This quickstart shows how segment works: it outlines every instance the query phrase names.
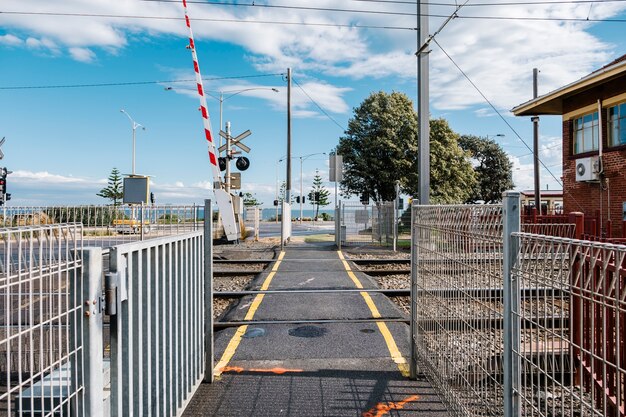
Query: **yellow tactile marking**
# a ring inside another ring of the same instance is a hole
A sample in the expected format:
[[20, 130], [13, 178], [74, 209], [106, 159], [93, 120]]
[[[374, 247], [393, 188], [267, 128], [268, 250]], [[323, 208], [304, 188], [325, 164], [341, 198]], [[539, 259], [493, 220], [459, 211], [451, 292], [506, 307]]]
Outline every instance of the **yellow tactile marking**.
[[[215, 377], [220, 376], [234, 355], [247, 329], [248, 325], [244, 325], [239, 327], [231, 339], [220, 359], [214, 369], [214, 373]], [[284, 251], [280, 253], [278, 258], [271, 271], [264, 281], [261, 287], [261, 291], [267, 290], [283, 259], [285, 254]], [[257, 294], [250, 306], [243, 320], [252, 320], [264, 297], [264, 294]]]
[[[399, 370], [403, 376], [408, 377], [410, 376], [410, 370], [407, 362], [400, 352], [394, 339], [385, 322], [376, 322], [377, 325], [386, 343], [392, 359], [397, 365]], [[360, 281], [352, 271], [342, 252], [338, 251], [339, 258], [340, 258], [348, 275], [357, 287], [362, 289], [363, 287]], [[360, 292], [361, 296], [363, 297], [371, 312], [373, 318], [380, 318], [381, 316], [370, 295], [366, 292]]]

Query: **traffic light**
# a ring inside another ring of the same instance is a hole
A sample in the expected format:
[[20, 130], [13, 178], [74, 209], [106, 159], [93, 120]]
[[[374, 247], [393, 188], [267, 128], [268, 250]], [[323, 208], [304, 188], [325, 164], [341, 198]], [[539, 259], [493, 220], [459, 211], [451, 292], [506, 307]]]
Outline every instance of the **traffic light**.
[[243, 156], [236, 159], [236, 166], [240, 171], [244, 171], [248, 169], [250, 165], [250, 162], [248, 158]]
[[369, 203], [369, 195], [367, 192], [363, 192], [360, 198], [360, 202], [364, 205], [368, 205]]
[[222, 171], [226, 170], [227, 161], [226, 157], [220, 157], [218, 158], [218, 162], [219, 166], [221, 172]]
[[305, 196], [301, 196], [302, 203], [305, 203]]
[[274, 200], [273, 203], [274, 206], [278, 206], [279, 204], [279, 200]]
[[300, 196], [296, 196], [296, 202], [299, 203], [300, 203]]
[[5, 167], [1, 167], [3, 168], [0, 168], [0, 195], [3, 201], [5, 201], [6, 187], [6, 179], [8, 171]]

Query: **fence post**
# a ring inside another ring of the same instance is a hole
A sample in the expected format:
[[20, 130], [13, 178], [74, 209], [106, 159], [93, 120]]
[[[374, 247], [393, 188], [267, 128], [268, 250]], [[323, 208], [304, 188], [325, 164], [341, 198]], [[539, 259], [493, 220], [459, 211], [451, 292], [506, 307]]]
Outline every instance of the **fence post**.
[[204, 337], [205, 361], [204, 382], [212, 383], [214, 381], [213, 322], [213, 278], [212, 261], [213, 251], [212, 238], [213, 234], [212, 225], [212, 217], [211, 200], [206, 199], [204, 209], [204, 281]]
[[102, 294], [103, 276], [102, 248], [85, 248], [82, 253], [83, 266], [82, 283], [82, 288], [72, 288], [83, 293], [74, 295], [80, 300], [83, 307], [79, 312], [82, 316], [81, 327], [73, 326], [81, 335], [83, 349], [81, 357], [73, 365], [76, 370], [72, 375], [84, 375], [84, 412], [87, 417], [103, 417], [104, 404], [103, 357], [103, 311]]
[[410, 237], [411, 241], [410, 250], [410, 268], [411, 272], [410, 289], [410, 315], [411, 319], [410, 324], [410, 337], [411, 347], [410, 370], [410, 379], [417, 379], [417, 370], [416, 341], [417, 337], [416, 332], [417, 328], [416, 323], [417, 318], [414, 307], [416, 302], [415, 297], [416, 297], [415, 290], [417, 275], [417, 252], [415, 220], [415, 213], [416, 209], [411, 202], [409, 205], [411, 215], [410, 228]]
[[341, 222], [342, 218], [342, 212], [341, 201], [339, 201], [337, 205], [336, 214], [336, 243], [339, 251], [340, 250], [342, 249], [342, 230], [341, 226], [342, 226]]
[[503, 264], [504, 322], [504, 413], [504, 417], [516, 417], [520, 415], [519, 391], [521, 386], [520, 363], [519, 353], [520, 349], [520, 331], [519, 306], [520, 302], [519, 295], [519, 284], [516, 276], [512, 272], [519, 250], [519, 239], [511, 234], [520, 232], [520, 192], [508, 191], [503, 194]]
[[584, 214], [581, 212], [569, 212], [569, 223], [575, 224], [575, 228], [574, 239], [581, 240], [584, 233]]

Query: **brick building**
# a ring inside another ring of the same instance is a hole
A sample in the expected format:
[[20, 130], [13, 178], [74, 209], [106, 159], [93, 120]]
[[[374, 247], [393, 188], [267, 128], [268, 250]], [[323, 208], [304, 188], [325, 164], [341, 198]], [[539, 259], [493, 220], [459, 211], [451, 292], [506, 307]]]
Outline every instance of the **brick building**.
[[544, 95], [515, 107], [512, 111], [517, 116], [552, 115], [561, 115], [563, 127], [563, 203], [565, 212], [579, 211], [588, 216], [597, 216], [602, 228], [602, 234], [618, 237], [622, 235], [623, 222], [626, 218], [626, 54], [609, 64], [577, 81]]

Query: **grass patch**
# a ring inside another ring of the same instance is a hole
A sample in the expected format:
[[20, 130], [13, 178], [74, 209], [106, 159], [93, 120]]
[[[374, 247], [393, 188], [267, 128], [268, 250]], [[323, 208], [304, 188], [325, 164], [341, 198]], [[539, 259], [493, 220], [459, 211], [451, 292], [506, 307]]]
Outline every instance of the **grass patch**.
[[315, 235], [309, 235], [304, 238], [304, 242], [307, 243], [315, 243], [330, 242], [334, 242], [335, 238], [334, 234], [319, 234]]

